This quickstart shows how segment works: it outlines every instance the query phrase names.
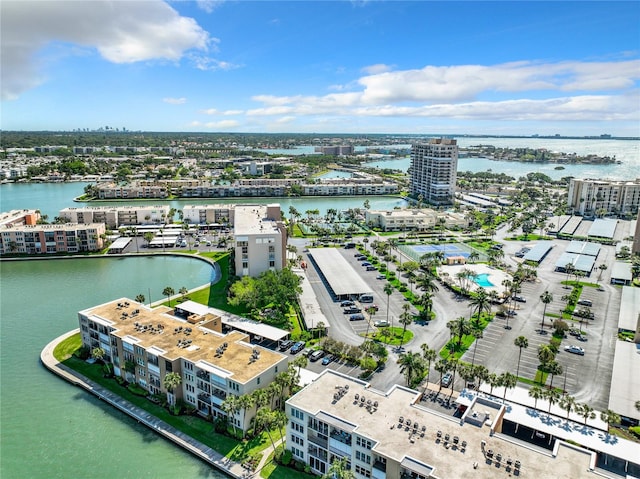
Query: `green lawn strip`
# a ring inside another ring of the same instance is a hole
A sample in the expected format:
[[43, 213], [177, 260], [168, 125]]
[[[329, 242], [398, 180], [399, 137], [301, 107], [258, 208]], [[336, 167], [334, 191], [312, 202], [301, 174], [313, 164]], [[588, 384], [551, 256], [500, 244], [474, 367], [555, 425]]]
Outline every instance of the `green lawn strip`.
[[[75, 357], [68, 357], [63, 361], [64, 365], [76, 371], [97, 383], [101, 386], [193, 438], [217, 451], [233, 461], [240, 462], [272, 445], [265, 431], [258, 436], [247, 441], [239, 441], [214, 431], [213, 424], [197, 416], [173, 416], [164, 408], [151, 402], [145, 398], [134, 394], [126, 388], [120, 385], [112, 379], [104, 378], [101, 365], [88, 363]], [[58, 359], [67, 356], [81, 344], [80, 334], [78, 333], [62, 342], [54, 349], [54, 356]], [[278, 432], [272, 432], [273, 437], [279, 437]]]
[[[402, 337], [402, 332], [403, 328], [395, 327], [390, 327], [388, 328], [382, 328], [374, 334], [369, 333], [369, 337], [374, 340], [390, 345], [398, 345], [405, 344], [411, 340], [414, 335], [408, 328], [405, 332], [404, 337]], [[393, 334], [389, 335], [384, 335], [380, 333], [385, 330], [388, 330]]]
[[53, 354], [56, 359], [61, 362], [71, 357], [74, 352], [79, 349], [82, 345], [82, 341], [80, 332], [69, 337], [56, 345], [54, 349]]
[[547, 384], [546, 383], [546, 381], [548, 377], [549, 373], [540, 371], [541, 370], [537, 370], [536, 373], [534, 380], [533, 379], [534, 384], [541, 385]]

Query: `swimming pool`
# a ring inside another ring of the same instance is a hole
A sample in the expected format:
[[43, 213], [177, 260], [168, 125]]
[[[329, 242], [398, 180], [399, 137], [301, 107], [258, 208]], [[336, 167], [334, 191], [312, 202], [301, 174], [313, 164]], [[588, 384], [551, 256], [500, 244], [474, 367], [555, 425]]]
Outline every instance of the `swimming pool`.
[[475, 275], [473, 278], [474, 282], [479, 286], [485, 288], [494, 286], [494, 284], [489, 281], [489, 274], [487, 273], [482, 273]]

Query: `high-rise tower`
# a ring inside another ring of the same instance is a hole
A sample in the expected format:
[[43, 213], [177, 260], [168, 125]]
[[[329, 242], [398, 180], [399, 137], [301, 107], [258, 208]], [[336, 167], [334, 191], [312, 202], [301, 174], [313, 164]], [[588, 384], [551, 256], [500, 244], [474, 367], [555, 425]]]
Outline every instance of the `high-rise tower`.
[[432, 139], [427, 143], [417, 143], [412, 145], [410, 175], [410, 182], [411, 194], [416, 197], [421, 196], [424, 201], [434, 205], [445, 205], [453, 203], [457, 174], [458, 152], [457, 140], [452, 139], [441, 138]]

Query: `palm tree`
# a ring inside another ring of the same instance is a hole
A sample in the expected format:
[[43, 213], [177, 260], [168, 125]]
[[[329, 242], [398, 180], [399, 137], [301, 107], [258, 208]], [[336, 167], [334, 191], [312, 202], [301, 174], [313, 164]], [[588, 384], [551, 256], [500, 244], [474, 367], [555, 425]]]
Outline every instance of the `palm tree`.
[[508, 389], [515, 388], [517, 381], [517, 376], [514, 375], [508, 372], [504, 372], [500, 377], [500, 382], [504, 389], [503, 402], [506, 398], [506, 393]]
[[608, 269], [607, 265], [604, 263], [603, 263], [598, 266], [599, 273], [598, 277], [598, 281], [600, 281], [602, 277], [603, 272]]
[[575, 398], [569, 395], [566, 395], [561, 398], [560, 403], [561, 408], [564, 409], [567, 413], [566, 419], [568, 420], [569, 418], [569, 414], [573, 411], [577, 409], [576, 407], [576, 403]]
[[91, 352], [92, 357], [98, 361], [103, 361], [106, 352], [103, 348], [99, 347], [95, 347]]
[[470, 300], [470, 304], [472, 309], [472, 317], [474, 310], [479, 319], [483, 311], [490, 312], [491, 308], [491, 304], [489, 296], [485, 288], [479, 287], [476, 291], [475, 296]]
[[171, 302], [170, 297], [174, 295], [175, 294], [175, 290], [172, 287], [168, 286], [164, 288], [162, 294], [165, 296], [167, 296], [169, 304], [169, 307], [171, 307]]
[[483, 331], [479, 329], [475, 328], [473, 328], [471, 332], [475, 339], [475, 343], [472, 357], [472, 361], [471, 365], [474, 366], [475, 364], [475, 357], [477, 348], [479, 341], [479, 339], [483, 338]]
[[238, 397], [232, 394], [228, 394], [226, 398], [221, 405], [221, 409], [227, 414], [227, 418], [231, 423], [234, 430], [234, 435], [237, 435], [236, 426], [235, 422], [234, 417], [240, 409], [239, 404]]
[[588, 419], [595, 419], [596, 415], [593, 408], [589, 406], [589, 405], [585, 403], [586, 404], [578, 404], [575, 409], [575, 410], [579, 415], [583, 417], [584, 421], [585, 426], [586, 425]]
[[474, 378], [478, 378], [478, 390], [480, 390], [483, 383], [488, 381], [489, 375], [488, 369], [483, 365], [474, 365], [473, 370]]
[[183, 300], [188, 293], [188, 289], [184, 286], [180, 288], [179, 292], [183, 298]]
[[422, 344], [421, 347], [422, 351], [423, 359], [426, 363], [427, 372], [426, 379], [426, 383], [427, 385], [430, 373], [430, 369], [432, 362], [436, 359], [437, 355], [436, 350], [429, 348], [427, 344]]
[[412, 324], [413, 320], [413, 316], [410, 312], [410, 308], [411, 308], [409, 304], [406, 303], [402, 305], [403, 312], [400, 316], [399, 321], [403, 326], [403, 330], [400, 345], [401, 346], [403, 345], [405, 332], [408, 325]]
[[447, 327], [449, 328], [452, 335], [457, 337], [457, 347], [459, 348], [461, 344], [462, 337], [470, 331], [470, 323], [464, 317], [460, 317], [455, 320], [452, 320], [447, 323]]
[[491, 373], [488, 378], [488, 382], [490, 386], [490, 395], [493, 395], [493, 389], [496, 387], [501, 385], [501, 379], [499, 375], [495, 373]]
[[545, 391], [539, 386], [535, 385], [530, 388], [528, 395], [534, 399], [534, 409], [537, 409], [537, 401], [540, 399], [545, 397]]
[[271, 429], [273, 428], [275, 420], [275, 416], [274, 411], [267, 407], [263, 407], [258, 410], [254, 419], [256, 429], [261, 429], [265, 430], [271, 442], [275, 451], [275, 444], [272, 437], [271, 433]]
[[387, 297], [387, 312], [386, 317], [388, 323], [389, 321], [389, 312], [390, 296], [393, 292], [393, 287], [390, 283], [386, 283], [383, 290]]
[[444, 360], [445, 359], [441, 359], [435, 364], [434, 368], [436, 371], [440, 373], [439, 390], [439, 392], [442, 388], [442, 379], [444, 374], [448, 371], [450, 366], [448, 361]]
[[519, 369], [522, 351], [524, 349], [528, 348], [528, 339], [524, 336], [518, 336], [514, 341], [514, 345], [518, 347], [519, 347], [519, 355], [517, 367], [516, 377], [519, 377]]
[[334, 459], [329, 468], [327, 472], [323, 477], [323, 479], [355, 479], [355, 475], [353, 473], [348, 467], [348, 461], [346, 457], [339, 459]]
[[422, 289], [425, 293], [429, 293], [433, 294], [439, 291], [439, 288], [435, 281], [435, 277], [429, 272], [426, 272], [417, 278], [416, 283], [418, 288]]
[[541, 294], [540, 298], [544, 305], [541, 327], [541, 333], [544, 329], [544, 322], [546, 313], [546, 309], [549, 303], [550, 304], [553, 300], [553, 296], [549, 291], [545, 291], [545, 292]]
[[616, 413], [612, 410], [610, 409], [605, 410], [607, 411], [601, 412], [600, 416], [601, 420], [605, 422], [607, 424], [608, 428], [613, 424], [619, 424], [621, 420], [621, 419], [620, 415]]
[[407, 382], [407, 386], [411, 386], [414, 375], [423, 368], [423, 364], [419, 353], [415, 353], [410, 351], [406, 353], [401, 355], [397, 361], [400, 366], [400, 372], [404, 374]]
[[559, 391], [555, 389], [552, 388], [545, 391], [545, 399], [548, 401], [549, 405], [548, 413], [551, 413], [550, 412], [552, 405], [557, 403], [560, 399], [561, 395]]
[[553, 388], [553, 380], [556, 375], [561, 375], [563, 372], [563, 368], [556, 360], [549, 362], [546, 366], [547, 371], [551, 375], [550, 388]]
[[163, 387], [167, 390], [170, 395], [168, 393], [168, 399], [171, 404], [173, 401], [173, 391], [182, 383], [182, 379], [179, 373], [173, 372], [169, 372], [164, 376], [163, 381]]

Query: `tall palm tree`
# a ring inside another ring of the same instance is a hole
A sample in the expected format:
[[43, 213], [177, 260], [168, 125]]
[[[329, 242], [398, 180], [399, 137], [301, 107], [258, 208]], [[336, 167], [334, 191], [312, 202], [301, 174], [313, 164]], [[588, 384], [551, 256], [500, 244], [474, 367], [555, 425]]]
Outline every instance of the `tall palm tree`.
[[576, 410], [580, 416], [582, 416], [584, 420], [584, 424], [586, 425], [588, 419], [595, 419], [596, 415], [593, 408], [589, 406], [589, 405], [585, 403], [586, 404], [581, 404], [577, 406]]
[[475, 342], [474, 347], [472, 358], [472, 362], [471, 365], [474, 366], [475, 364], [475, 357], [478, 344], [480, 339], [483, 338], [483, 331], [479, 329], [475, 328], [473, 328], [471, 332], [475, 339], [474, 342]]
[[474, 378], [478, 378], [478, 390], [480, 390], [483, 383], [488, 381], [489, 375], [488, 369], [483, 365], [474, 365], [473, 370]]
[[329, 468], [327, 472], [321, 479], [355, 479], [355, 475], [349, 468], [349, 463], [348, 458], [344, 457], [340, 459], [334, 459]]
[[605, 422], [607, 424], [608, 428], [613, 424], [619, 424], [621, 420], [621, 419], [620, 415], [616, 413], [612, 410], [611, 409], [607, 409], [606, 411], [601, 412], [600, 416], [601, 420]]
[[543, 344], [538, 347], [538, 358], [541, 364], [546, 365], [553, 361], [555, 357], [554, 353], [550, 346], [546, 344]]
[[173, 372], [169, 372], [164, 376], [163, 381], [163, 386], [173, 397], [173, 391], [182, 383], [182, 379], [179, 373]]
[[567, 413], [567, 417], [566, 415], [567, 421], [569, 418], [569, 414], [576, 409], [576, 403], [575, 398], [569, 395], [566, 395], [561, 398], [560, 403], [561, 408], [565, 410]]
[[413, 320], [413, 316], [410, 312], [410, 308], [411, 308], [409, 304], [406, 303], [402, 305], [403, 312], [400, 316], [399, 321], [403, 326], [403, 330], [400, 345], [401, 346], [403, 345], [405, 332], [408, 325], [412, 324]]
[[470, 303], [472, 311], [472, 317], [474, 313], [478, 315], [479, 319], [483, 311], [490, 312], [491, 308], [491, 304], [489, 296], [485, 288], [479, 287], [476, 291], [475, 296], [471, 298]]
[[500, 382], [504, 389], [503, 400], [507, 399], [506, 398], [506, 393], [508, 389], [515, 388], [517, 381], [517, 376], [513, 375], [513, 373], [505, 372], [500, 375]]
[[167, 296], [169, 304], [169, 308], [171, 305], [171, 300], [170, 298], [175, 294], [175, 290], [172, 287], [168, 286], [164, 288], [162, 294], [165, 296]]
[[424, 367], [419, 353], [410, 351], [406, 353], [401, 354], [397, 362], [400, 366], [400, 372], [406, 377], [407, 386], [411, 386], [413, 379], [417, 372], [421, 370]]
[[563, 368], [556, 360], [549, 362], [546, 367], [547, 371], [551, 375], [550, 388], [553, 388], [553, 380], [555, 376], [560, 375], [564, 372]]
[[265, 430], [275, 451], [275, 444], [273, 438], [271, 434], [271, 429], [273, 428], [275, 420], [275, 415], [273, 411], [267, 407], [263, 407], [258, 410], [254, 419], [256, 429], [261, 429]]
[[227, 414], [227, 421], [230, 421], [234, 430], [234, 435], [237, 435], [236, 424], [234, 418], [235, 414], [239, 411], [239, 406], [238, 397], [232, 394], [228, 394], [226, 398], [221, 405], [221, 409]]
[[547, 307], [553, 300], [553, 296], [548, 290], [541, 294], [540, 298], [544, 305], [541, 327], [541, 333], [544, 329], [544, 323], [546, 312]]
[[435, 277], [429, 272], [425, 272], [417, 278], [416, 283], [417, 287], [421, 289], [426, 293], [430, 293], [432, 294], [438, 292], [439, 290]]
[[557, 390], [552, 388], [545, 391], [545, 398], [548, 402], [549, 406], [548, 413], [550, 413], [551, 407], [559, 401], [561, 396], [560, 392]]
[[387, 297], [387, 312], [386, 317], [388, 323], [389, 321], [389, 312], [390, 296], [393, 292], [393, 287], [390, 283], [386, 283], [383, 290]]
[[442, 388], [442, 379], [444, 374], [449, 371], [450, 366], [449, 362], [443, 359], [440, 359], [435, 365], [434, 367], [436, 371], [440, 373], [439, 390], [439, 392]]
[[545, 397], [545, 391], [539, 386], [535, 385], [530, 388], [528, 395], [534, 399], [534, 409], [537, 409], [537, 401], [540, 399]]
[[499, 375], [495, 373], [491, 373], [488, 378], [488, 382], [490, 386], [490, 395], [493, 395], [493, 389], [496, 387], [500, 386], [501, 382], [500, 376]]
[[457, 337], [457, 346], [460, 347], [463, 336], [469, 332], [470, 328], [469, 322], [463, 316], [458, 318], [447, 323], [447, 326], [453, 336]]
[[432, 349], [426, 344], [422, 344], [421, 347], [422, 351], [423, 359], [426, 363], [427, 374], [426, 377], [426, 384], [428, 384], [429, 374], [430, 376], [430, 370], [432, 362], [436, 359], [437, 355], [436, 350]]
[[514, 345], [518, 347], [519, 347], [519, 355], [518, 359], [516, 377], [519, 377], [519, 369], [522, 351], [524, 349], [528, 348], [528, 339], [524, 336], [518, 336], [514, 341]]

